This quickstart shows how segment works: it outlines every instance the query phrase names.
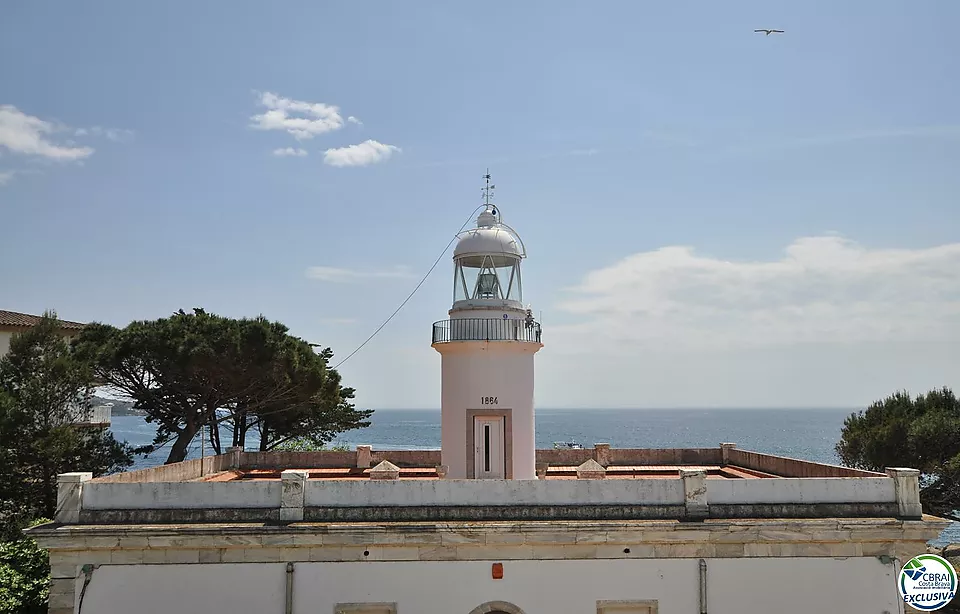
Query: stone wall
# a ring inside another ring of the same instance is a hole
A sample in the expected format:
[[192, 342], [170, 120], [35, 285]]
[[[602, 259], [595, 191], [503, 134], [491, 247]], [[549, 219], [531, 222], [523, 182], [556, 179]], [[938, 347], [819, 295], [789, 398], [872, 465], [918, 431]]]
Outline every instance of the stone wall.
[[[346, 452], [332, 451], [304, 452], [242, 452], [239, 458], [240, 466], [245, 469], [329, 468], [373, 466], [385, 460], [399, 467], [435, 467], [441, 464], [441, 450], [378, 450], [360, 451], [366, 446], [358, 446], [358, 450]], [[604, 466], [613, 465], [678, 465], [682, 464], [705, 465], [721, 465], [722, 457], [720, 448], [692, 449], [622, 449], [610, 448], [608, 444], [598, 444], [594, 448], [576, 449], [541, 449], [536, 451], [536, 463], [554, 466], [578, 466], [591, 458]], [[364, 454], [369, 454], [369, 462], [363, 462], [359, 460]]]
[[190, 460], [138, 470], [108, 475], [93, 479], [90, 483], [111, 482], [129, 483], [168, 482], [180, 482], [198, 479], [203, 476], [232, 469], [238, 466], [239, 458], [233, 451], [225, 454]]
[[[535, 451], [537, 465], [562, 466], [578, 466], [591, 458], [603, 466], [700, 465], [733, 465], [781, 477], [876, 477], [884, 474], [736, 449], [733, 444], [725, 444], [729, 448], [638, 449], [612, 448], [607, 444], [596, 444], [594, 448], [578, 449], [543, 449]], [[221, 455], [97, 478], [96, 481], [122, 482], [168, 482], [198, 479], [204, 475], [232, 469], [288, 469], [370, 467], [386, 460], [399, 467], [438, 467], [441, 463], [441, 450], [372, 450], [367, 446], [359, 446], [356, 451], [285, 452], [231, 451]]]
[[255, 452], [241, 452], [240, 457], [240, 467], [244, 469], [292, 469], [356, 467], [357, 453], [352, 451], [285, 452], [281, 451]]
[[936, 537], [948, 523], [939, 521], [903, 521], [883, 519], [813, 519], [809, 520], [711, 520], [695, 524], [673, 521], [462, 523], [421, 523], [389, 526], [375, 525], [321, 525], [259, 526], [97, 527], [43, 525], [27, 531], [44, 548], [51, 550], [51, 565], [246, 562], [358, 560], [462, 560], [749, 557], [895, 557], [903, 561], [927, 550], [926, 542]]
[[807, 478], [816, 477], [824, 478], [831, 477], [862, 477], [881, 476], [885, 474], [866, 471], [845, 467], [812, 462], [765, 454], [740, 450], [734, 448], [729, 450], [728, 463], [737, 466], [785, 477]]

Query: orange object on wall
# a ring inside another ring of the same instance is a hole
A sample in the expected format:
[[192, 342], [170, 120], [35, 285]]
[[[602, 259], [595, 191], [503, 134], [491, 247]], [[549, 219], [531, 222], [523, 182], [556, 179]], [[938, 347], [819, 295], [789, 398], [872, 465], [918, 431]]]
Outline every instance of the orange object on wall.
[[503, 563], [493, 563], [492, 568], [492, 575], [493, 579], [503, 579]]

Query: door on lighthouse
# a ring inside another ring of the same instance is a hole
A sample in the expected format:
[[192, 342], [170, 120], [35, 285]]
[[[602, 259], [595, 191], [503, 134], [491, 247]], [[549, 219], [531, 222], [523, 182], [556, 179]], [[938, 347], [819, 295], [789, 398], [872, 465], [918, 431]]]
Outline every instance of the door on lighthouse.
[[477, 416], [475, 422], [474, 442], [475, 446], [475, 477], [481, 479], [501, 479], [505, 477], [503, 417]]

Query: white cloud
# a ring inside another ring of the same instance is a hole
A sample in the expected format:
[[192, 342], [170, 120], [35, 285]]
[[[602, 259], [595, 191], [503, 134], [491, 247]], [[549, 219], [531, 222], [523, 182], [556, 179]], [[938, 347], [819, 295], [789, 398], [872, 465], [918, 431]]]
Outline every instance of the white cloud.
[[361, 121], [357, 118], [353, 116], [348, 116], [347, 121], [347, 122], [363, 126], [363, 122]]
[[340, 129], [345, 124], [337, 106], [288, 99], [269, 92], [261, 93], [259, 104], [267, 108], [264, 113], [255, 115], [251, 118], [253, 122], [252, 127], [263, 130], [279, 130], [289, 133], [298, 140], [310, 139], [317, 135]]
[[406, 266], [395, 266], [380, 270], [366, 271], [344, 268], [321, 266], [314, 266], [307, 269], [306, 276], [312, 279], [335, 283], [348, 283], [373, 278], [409, 278], [413, 276]]
[[951, 338], [960, 340], [960, 242], [924, 249], [870, 249], [836, 235], [799, 238], [786, 248], [783, 258], [770, 261], [738, 262], [696, 254], [690, 247], [674, 246], [628, 256], [616, 264], [589, 273], [573, 291], [573, 296], [559, 305], [560, 309], [582, 320], [578, 323], [551, 327], [550, 336], [564, 353], [591, 351], [636, 354], [665, 350], [733, 350], [818, 344], [854, 344], [884, 342], [940, 342]]
[[308, 155], [308, 153], [305, 149], [288, 147], [286, 148], [280, 148], [273, 150], [272, 155], [280, 157], [295, 156], [300, 157]]
[[401, 149], [395, 146], [380, 143], [374, 140], [368, 140], [359, 144], [333, 149], [327, 149], [324, 153], [324, 163], [335, 167], [358, 166], [363, 166], [387, 160], [392, 156], [394, 152], [400, 153]]
[[133, 138], [135, 132], [125, 129], [108, 128], [103, 132], [107, 139], [116, 142], [125, 142]]
[[51, 122], [25, 114], [12, 105], [0, 105], [0, 146], [18, 154], [38, 156], [56, 160], [79, 160], [88, 157], [94, 153], [94, 149], [87, 147], [77, 147], [58, 145], [48, 140], [48, 135], [62, 129]]
[[16, 171], [4, 171], [0, 173], [0, 186], [7, 185], [5, 184], [9, 183], [18, 172]]

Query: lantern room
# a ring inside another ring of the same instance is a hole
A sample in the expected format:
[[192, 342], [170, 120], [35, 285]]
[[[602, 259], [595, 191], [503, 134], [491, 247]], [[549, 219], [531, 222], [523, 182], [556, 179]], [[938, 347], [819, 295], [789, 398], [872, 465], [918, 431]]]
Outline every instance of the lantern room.
[[526, 255], [522, 241], [517, 233], [500, 219], [500, 214], [496, 206], [487, 204], [477, 219], [477, 228], [462, 232], [454, 253], [454, 309], [467, 309], [480, 306], [495, 306], [522, 309], [523, 305], [520, 262]]

